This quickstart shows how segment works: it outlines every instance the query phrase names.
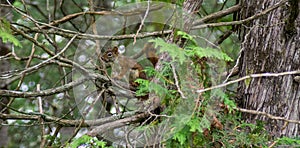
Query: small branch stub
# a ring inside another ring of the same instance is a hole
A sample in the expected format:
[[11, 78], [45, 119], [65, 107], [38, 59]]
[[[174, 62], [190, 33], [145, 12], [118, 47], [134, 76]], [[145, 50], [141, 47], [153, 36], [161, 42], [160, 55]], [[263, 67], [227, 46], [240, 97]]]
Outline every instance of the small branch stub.
[[294, 81], [300, 84], [300, 76], [295, 76], [294, 79]]

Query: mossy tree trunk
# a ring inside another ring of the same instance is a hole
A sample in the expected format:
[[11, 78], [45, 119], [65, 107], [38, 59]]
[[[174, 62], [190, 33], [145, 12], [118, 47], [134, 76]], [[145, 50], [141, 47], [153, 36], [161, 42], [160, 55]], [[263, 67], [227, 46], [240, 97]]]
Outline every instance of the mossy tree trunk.
[[[276, 73], [292, 71], [300, 69], [300, 29], [299, 0], [289, 0], [271, 12], [245, 25], [241, 26], [239, 32], [243, 42], [241, 46], [242, 50], [241, 61], [239, 67], [239, 75], [242, 77], [250, 74], [263, 73]], [[284, 117], [291, 120], [300, 120], [300, 84], [296, 79], [297, 75], [283, 75], [285, 76], [255, 78], [239, 83], [238, 98], [241, 102], [239, 105], [244, 108], [265, 112], [277, 116]], [[245, 114], [245, 119], [249, 122], [254, 123], [258, 120], [264, 120], [266, 128], [273, 136], [290, 136], [292, 137], [299, 136], [300, 132], [300, 125], [285, 122], [276, 120], [272, 120], [264, 116]], [[246, 1], [241, 1], [242, 7], [240, 14], [240, 19], [244, 19], [248, 17], [256, 14], [283, 1], [279, 0], [244, 0]]]

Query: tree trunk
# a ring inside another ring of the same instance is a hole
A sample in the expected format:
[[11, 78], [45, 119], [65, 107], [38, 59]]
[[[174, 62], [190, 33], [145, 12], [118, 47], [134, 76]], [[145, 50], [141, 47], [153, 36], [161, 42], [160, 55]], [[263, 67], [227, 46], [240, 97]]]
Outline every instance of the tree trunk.
[[[239, 75], [242, 77], [250, 74], [261, 73], [275, 73], [292, 71], [300, 69], [300, 27], [299, 8], [300, 4], [299, 0], [289, 0], [285, 3], [283, 3], [280, 7], [246, 25], [241, 26], [239, 32], [243, 42], [241, 46], [243, 51], [241, 57], [241, 62], [239, 66]], [[238, 97], [241, 102], [239, 105], [244, 108], [265, 112], [277, 116], [292, 120], [300, 120], [300, 84], [295, 79], [297, 75], [283, 75], [285, 76], [255, 78], [239, 83]], [[264, 120], [266, 128], [274, 137], [284, 136], [288, 136], [292, 137], [299, 136], [300, 132], [300, 125], [289, 123], [277, 120], [272, 120], [266, 117], [255, 115], [245, 114], [245, 118], [248, 122], [255, 123], [256, 120]], [[240, 13], [240, 19], [244, 19], [265, 10], [282, 1], [278, 0], [246, 0], [241, 2], [242, 6], [242, 9]]]

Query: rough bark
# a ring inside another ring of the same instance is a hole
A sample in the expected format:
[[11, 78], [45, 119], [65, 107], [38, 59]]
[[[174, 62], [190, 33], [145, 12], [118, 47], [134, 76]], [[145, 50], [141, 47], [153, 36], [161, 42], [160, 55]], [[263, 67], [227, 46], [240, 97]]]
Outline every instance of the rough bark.
[[186, 0], [183, 5], [183, 10], [188, 14], [185, 14], [183, 20], [184, 18], [184, 30], [185, 32], [189, 32], [191, 28], [195, 18], [194, 19], [195, 14], [200, 8], [203, 1], [204, 0]]
[[[291, 71], [300, 69], [300, 29], [299, 0], [289, 0], [280, 7], [268, 14], [241, 27], [239, 31], [241, 38], [243, 38], [243, 42], [241, 47], [243, 50], [241, 57], [241, 63], [239, 67], [240, 71], [239, 75], [243, 76], [256, 73], [267, 73], [265, 72], [275, 73]], [[264, 112], [294, 120], [300, 120], [300, 84], [293, 79], [297, 76], [295, 75], [284, 75], [286, 76], [256, 78], [239, 83], [238, 95], [239, 97], [241, 107]], [[255, 115], [245, 114], [245, 119], [249, 122], [255, 123], [257, 119], [265, 121], [266, 128], [272, 135], [277, 137], [283, 135], [292, 137], [299, 136], [300, 130], [300, 125], [287, 123], [275, 120], [271, 120], [265, 117]], [[246, 18], [264, 10], [281, 1], [279, 0], [246, 0], [241, 2], [242, 6], [242, 9], [240, 13], [240, 19]]]

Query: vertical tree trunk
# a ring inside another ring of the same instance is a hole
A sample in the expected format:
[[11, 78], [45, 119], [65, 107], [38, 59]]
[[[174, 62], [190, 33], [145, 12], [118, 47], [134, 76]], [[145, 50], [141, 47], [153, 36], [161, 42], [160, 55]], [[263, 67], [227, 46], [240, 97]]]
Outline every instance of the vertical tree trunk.
[[[243, 39], [242, 47], [243, 51], [239, 68], [240, 72], [239, 75], [244, 76], [257, 73], [267, 73], [265, 72], [275, 73], [291, 71], [300, 69], [300, 27], [299, 8], [300, 4], [299, 0], [289, 0], [278, 8], [260, 18], [253, 21], [252, 22], [241, 27], [240, 34]], [[287, 119], [296, 120], [300, 120], [300, 84], [295, 79], [297, 75], [286, 75], [284, 76], [255, 78], [239, 83], [238, 95], [241, 102], [240, 106], [244, 108], [265, 112], [277, 116], [284, 117]], [[272, 135], [277, 137], [282, 135], [294, 137], [300, 135], [300, 125], [290, 123], [286, 123], [276, 120], [271, 120], [265, 117], [246, 114], [245, 119], [249, 122], [255, 123], [256, 120], [261, 120], [265, 121], [267, 130], [271, 132]], [[240, 19], [244, 19], [260, 12], [282, 1], [280, 0], [246, 0], [241, 2], [242, 4], [242, 9], [240, 15]]]

